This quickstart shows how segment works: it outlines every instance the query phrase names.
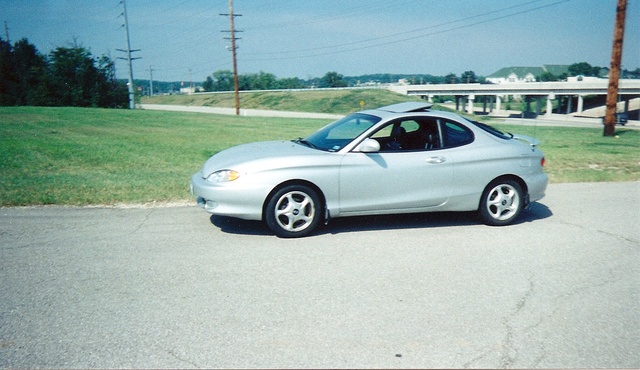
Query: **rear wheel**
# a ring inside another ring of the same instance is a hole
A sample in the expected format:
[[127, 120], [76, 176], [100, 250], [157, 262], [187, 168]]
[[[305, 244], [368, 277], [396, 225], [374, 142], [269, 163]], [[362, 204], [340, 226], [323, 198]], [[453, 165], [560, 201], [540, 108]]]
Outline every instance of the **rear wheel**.
[[265, 214], [265, 220], [268, 226], [278, 237], [288, 238], [308, 236], [315, 229], [319, 222], [322, 214], [322, 208], [320, 198], [314, 190], [304, 185], [289, 185], [280, 189], [273, 194], [266, 205]]
[[522, 188], [516, 181], [509, 179], [499, 179], [490, 183], [484, 191], [480, 202], [479, 213], [484, 222], [489, 225], [496, 226], [501, 226], [511, 224], [520, 214], [524, 206], [524, 198]]

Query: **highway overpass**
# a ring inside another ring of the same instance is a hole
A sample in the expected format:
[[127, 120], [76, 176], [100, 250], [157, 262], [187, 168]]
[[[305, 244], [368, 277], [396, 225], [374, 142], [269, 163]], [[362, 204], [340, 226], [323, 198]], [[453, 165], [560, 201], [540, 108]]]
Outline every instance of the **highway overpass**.
[[[580, 114], [584, 108], [584, 97], [590, 95], [607, 95], [608, 87], [608, 79], [597, 80], [566, 82], [540, 82], [518, 83], [486, 84], [446, 84], [424, 85], [400, 85], [390, 86], [389, 89], [398, 93], [413, 96], [419, 96], [430, 101], [436, 96], [456, 96], [456, 106], [459, 106], [461, 101], [466, 102], [466, 111], [473, 114], [473, 105], [479, 96], [489, 96], [490, 111], [501, 112], [503, 99], [508, 96], [520, 96], [528, 103], [534, 98], [538, 101], [536, 114], [541, 114], [542, 99], [546, 99], [546, 115], [550, 116], [553, 111], [553, 100], [568, 97], [567, 113], [572, 112], [572, 103], [577, 96], [577, 106], [576, 113]], [[619, 99], [626, 102], [633, 98], [640, 96], [640, 80], [627, 80], [619, 80]], [[625, 112], [629, 110], [629, 103], [623, 104]], [[483, 99], [486, 109], [487, 99]], [[529, 104], [525, 111], [529, 111]]]

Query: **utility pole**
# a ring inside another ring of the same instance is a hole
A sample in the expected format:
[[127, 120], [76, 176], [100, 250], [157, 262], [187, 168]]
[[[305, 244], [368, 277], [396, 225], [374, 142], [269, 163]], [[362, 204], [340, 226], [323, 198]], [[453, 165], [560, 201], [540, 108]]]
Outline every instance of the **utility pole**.
[[604, 136], [615, 136], [616, 115], [619, 85], [624, 34], [626, 10], [626, 0], [618, 0], [617, 3], [616, 17], [615, 21], [612, 52], [611, 57], [611, 62], [609, 74], [609, 79], [608, 92], [606, 102], [606, 112], [604, 122]]
[[241, 14], [235, 14], [233, 11], [233, 0], [228, 0], [229, 8], [229, 14], [219, 14], [221, 15], [230, 17], [230, 31], [221, 31], [224, 32], [230, 32], [230, 37], [226, 37], [225, 39], [231, 39], [231, 47], [233, 62], [234, 85], [235, 97], [235, 101], [236, 115], [240, 115], [239, 89], [238, 76], [237, 69], [236, 46], [236, 42], [235, 32], [242, 32], [235, 30], [234, 21], [235, 16], [241, 16]]
[[6, 42], [10, 45], [9, 34], [9, 30], [6, 19], [4, 22], [4, 29]]
[[150, 92], [149, 96], [153, 96], [154, 95], [153, 90], [153, 78], [152, 71], [153, 73], [153, 68], [150, 64], [149, 68], [150, 76]]
[[117, 58], [120, 59], [124, 59], [128, 61], [129, 77], [128, 83], [129, 101], [129, 105], [130, 109], [135, 109], [135, 89], [133, 81], [132, 61], [139, 58], [132, 58], [132, 52], [140, 51], [140, 49], [133, 50], [131, 49], [129, 32], [127, 11], [126, 8], [126, 0], [121, 0], [121, 4], [123, 5], [124, 12], [120, 15], [124, 16], [124, 25], [126, 37], [127, 46], [127, 50], [119, 49], [115, 49], [126, 53], [126, 58]]

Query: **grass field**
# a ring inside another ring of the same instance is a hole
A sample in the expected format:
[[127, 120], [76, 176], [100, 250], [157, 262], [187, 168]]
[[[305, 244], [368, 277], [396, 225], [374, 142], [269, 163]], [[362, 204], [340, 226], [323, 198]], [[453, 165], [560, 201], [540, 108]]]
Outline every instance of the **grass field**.
[[[281, 139], [286, 140], [308, 135], [330, 121], [326, 120], [223, 116], [193, 113], [69, 108], [15, 107], [0, 107], [0, 206], [55, 204], [71, 205], [137, 203], [183, 200], [190, 199], [188, 188], [191, 175], [198, 171], [208, 157], [224, 148], [250, 141]], [[618, 138], [604, 138], [600, 129], [557, 128], [526, 126], [500, 126], [501, 129], [534, 136], [540, 139], [547, 159], [547, 171], [552, 182], [619, 181], [640, 180], [640, 131], [620, 129]]]
[[251, 140], [289, 139], [307, 135], [328, 122], [324, 120], [295, 120], [165, 112], [68, 108], [0, 108], [0, 205], [52, 204], [110, 204], [120, 202], [149, 202], [189, 198], [188, 189], [191, 175], [198, 171], [207, 158], [222, 149]]

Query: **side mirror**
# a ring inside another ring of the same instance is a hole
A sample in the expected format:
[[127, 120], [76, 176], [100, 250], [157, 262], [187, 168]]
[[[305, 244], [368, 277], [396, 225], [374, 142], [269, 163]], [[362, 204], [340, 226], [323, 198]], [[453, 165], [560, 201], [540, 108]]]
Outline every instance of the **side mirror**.
[[354, 151], [367, 153], [375, 152], [379, 152], [380, 150], [380, 144], [377, 140], [369, 138], [367, 138], [357, 146], [354, 150]]

